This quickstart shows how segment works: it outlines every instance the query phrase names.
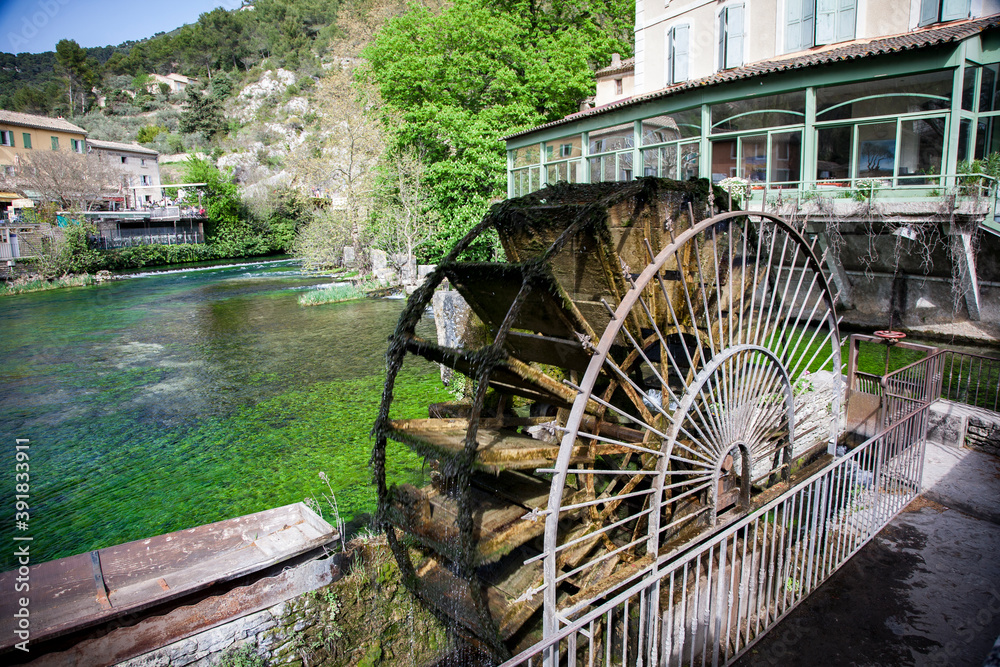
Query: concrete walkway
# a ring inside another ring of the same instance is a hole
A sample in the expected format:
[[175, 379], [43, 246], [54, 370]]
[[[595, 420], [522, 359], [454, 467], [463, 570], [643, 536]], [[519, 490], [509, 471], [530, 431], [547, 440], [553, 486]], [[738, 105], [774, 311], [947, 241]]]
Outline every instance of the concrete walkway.
[[741, 667], [819, 665], [828, 667], [853, 666], [904, 666], [981, 667], [1000, 633], [1000, 459], [976, 451], [928, 444], [923, 481], [924, 492], [869, 543], [737, 663]]

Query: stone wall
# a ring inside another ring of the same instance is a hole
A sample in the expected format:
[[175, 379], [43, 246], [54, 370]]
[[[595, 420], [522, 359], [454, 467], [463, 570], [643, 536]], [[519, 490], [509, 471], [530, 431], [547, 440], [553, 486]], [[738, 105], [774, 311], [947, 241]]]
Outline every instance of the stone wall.
[[399, 570], [382, 536], [369, 536], [349, 543], [342, 577], [328, 585], [121, 663], [117, 667], [270, 667], [274, 666], [313, 667], [340, 665], [395, 665], [416, 667], [434, 662], [450, 646], [445, 628], [412, 597], [401, 581]]

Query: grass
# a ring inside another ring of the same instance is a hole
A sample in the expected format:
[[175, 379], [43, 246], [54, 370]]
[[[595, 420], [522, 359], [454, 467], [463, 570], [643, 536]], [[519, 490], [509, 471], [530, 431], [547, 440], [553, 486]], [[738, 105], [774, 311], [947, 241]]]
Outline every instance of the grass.
[[367, 280], [356, 283], [335, 284], [322, 289], [308, 291], [299, 297], [299, 304], [303, 306], [313, 306], [331, 303], [336, 303], [362, 299], [368, 296], [371, 291], [383, 289], [387, 286], [377, 281]]
[[20, 294], [70, 287], [88, 286], [94, 284], [94, 278], [87, 273], [50, 280], [19, 278], [4, 284], [0, 284], [0, 296]]
[[301, 295], [298, 300], [300, 305], [305, 306], [313, 306], [325, 304], [342, 302], [360, 299], [366, 296], [365, 291], [358, 286], [351, 284], [336, 284], [325, 288], [317, 290], [311, 290]]

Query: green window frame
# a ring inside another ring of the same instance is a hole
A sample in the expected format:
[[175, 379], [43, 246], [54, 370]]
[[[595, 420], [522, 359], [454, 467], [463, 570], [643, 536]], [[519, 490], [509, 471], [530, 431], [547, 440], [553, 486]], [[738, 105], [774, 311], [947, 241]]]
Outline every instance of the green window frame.
[[59, 137], [57, 136], [51, 136], [51, 147], [53, 151], [58, 151], [59, 149]]
[[26, 149], [31, 149], [32, 147], [31, 138], [31, 134], [27, 132], [22, 133], [23, 141], [23, 147]]
[[0, 131], [0, 145], [8, 147], [15, 147], [13, 131], [8, 130]]

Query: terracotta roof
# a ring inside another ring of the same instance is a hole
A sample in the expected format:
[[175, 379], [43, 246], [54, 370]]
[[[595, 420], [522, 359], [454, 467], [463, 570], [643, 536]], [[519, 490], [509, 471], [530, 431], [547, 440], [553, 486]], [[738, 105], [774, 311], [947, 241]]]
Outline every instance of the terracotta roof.
[[131, 143], [123, 143], [89, 139], [88, 138], [87, 143], [95, 148], [103, 150], [112, 150], [133, 152], [156, 156], [160, 155], [157, 151], [143, 147], [137, 144]]
[[667, 97], [686, 91], [780, 72], [804, 69], [820, 65], [851, 61], [876, 56], [959, 42], [989, 29], [1000, 26], [1000, 13], [986, 18], [959, 21], [889, 37], [853, 41], [846, 44], [829, 45], [785, 55], [770, 60], [757, 62], [738, 68], [721, 71], [707, 77], [678, 84], [650, 93], [633, 97], [583, 112], [578, 112], [567, 117], [504, 137], [511, 139], [608, 111]]
[[0, 110], [0, 123], [4, 123], [41, 129], [47, 129], [87, 135], [87, 131], [69, 122], [62, 118], [53, 118], [5, 110]]
[[634, 56], [621, 61], [618, 65], [612, 65], [595, 71], [595, 76], [605, 76], [613, 74], [634, 71]]

